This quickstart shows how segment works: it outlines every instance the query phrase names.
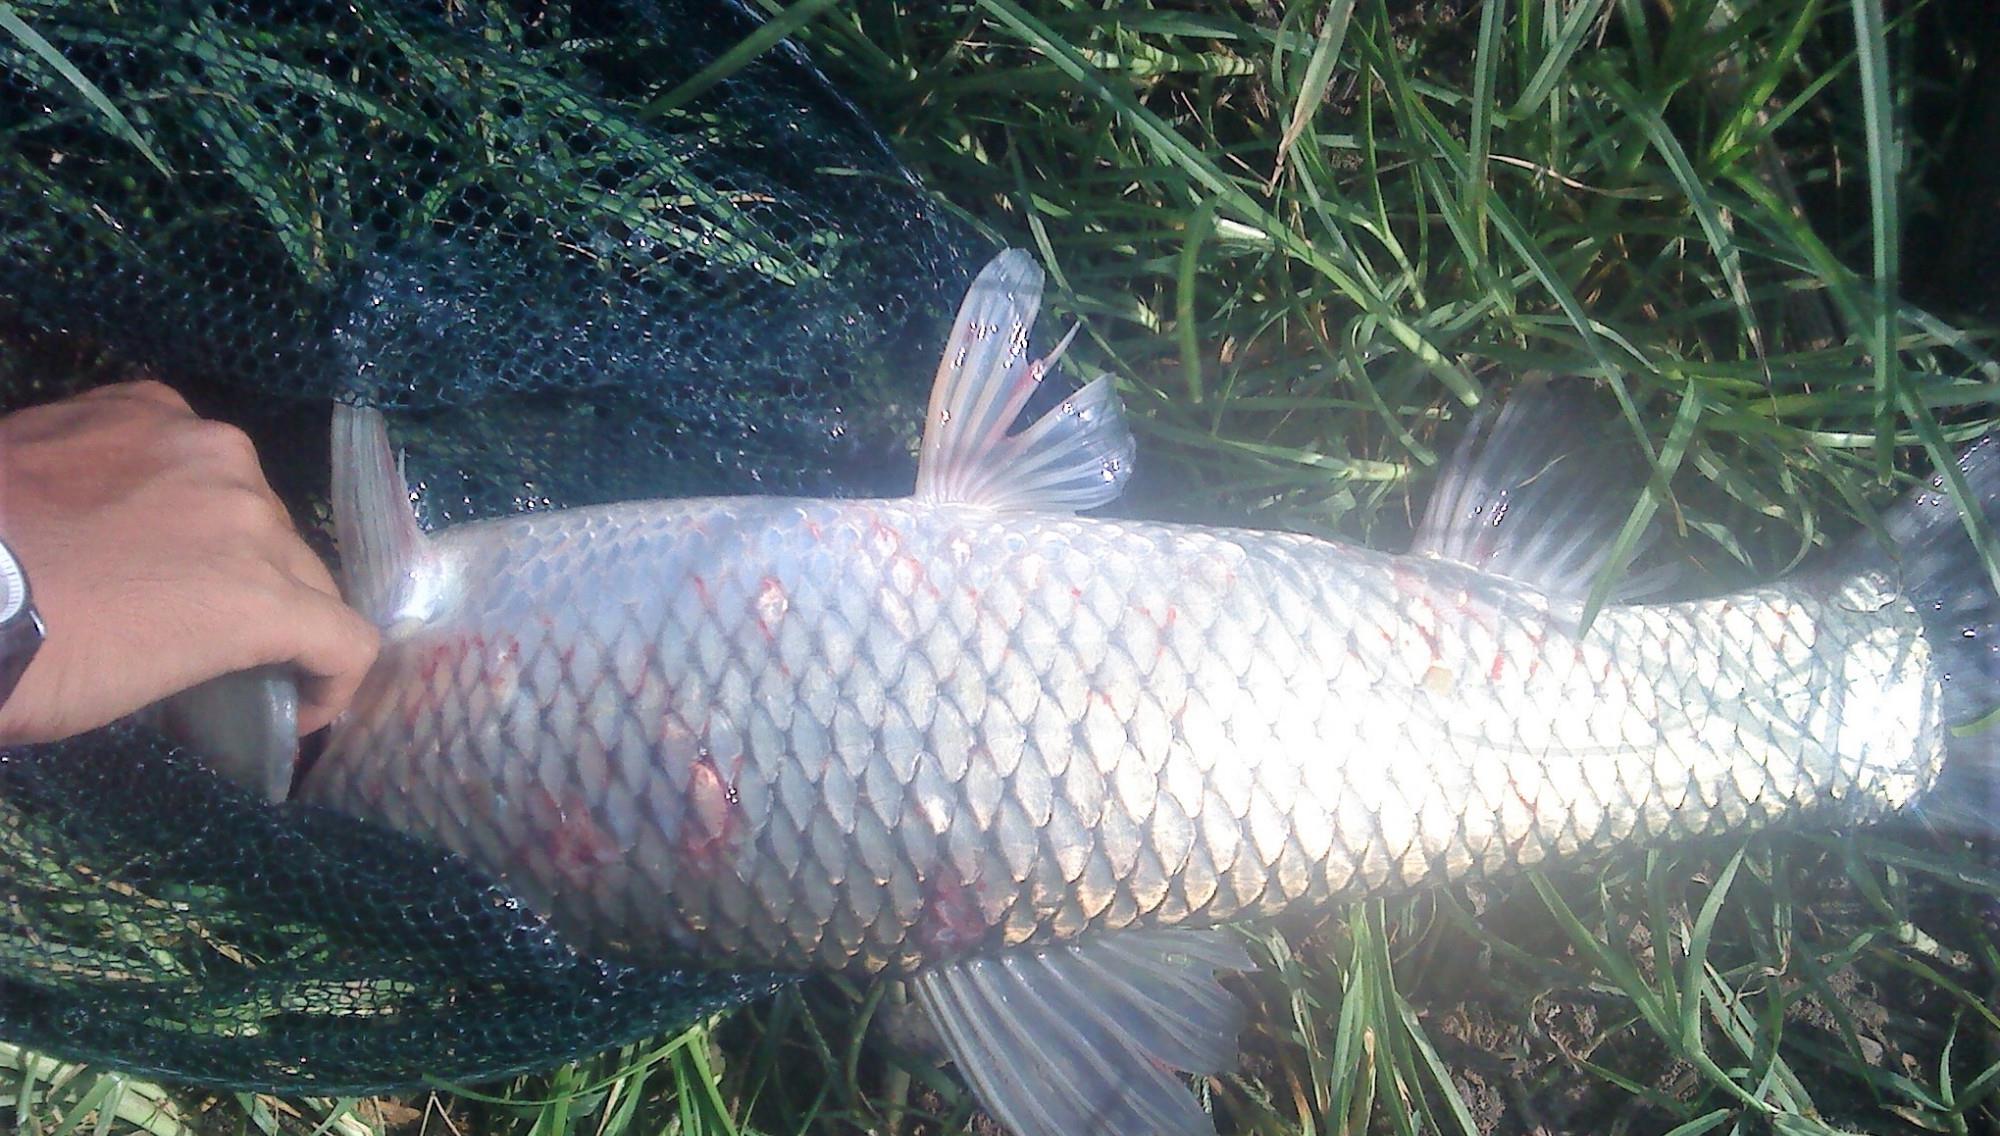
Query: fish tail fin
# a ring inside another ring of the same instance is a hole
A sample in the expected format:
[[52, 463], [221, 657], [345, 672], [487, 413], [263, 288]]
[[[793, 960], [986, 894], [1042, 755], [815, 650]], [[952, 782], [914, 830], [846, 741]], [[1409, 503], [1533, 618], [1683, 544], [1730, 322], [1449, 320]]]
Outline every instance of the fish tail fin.
[[[1946, 767], [1940, 781], [1917, 805], [1926, 822], [1950, 831], [1982, 835], [2000, 834], [2000, 597], [1977, 541], [1989, 542], [2000, 519], [2000, 434], [1990, 434], [1963, 448], [1955, 463], [1965, 494], [1954, 494], [1947, 471], [1941, 471], [1883, 515], [1883, 534], [1891, 570], [1922, 621], [1941, 689], [1941, 716], [1946, 728]], [[1852, 554], [1858, 568], [1880, 567], [1883, 553], [1866, 546]], [[1978, 511], [1969, 518], [1958, 507], [1962, 499]]]
[[342, 590], [347, 602], [384, 628], [405, 614], [421, 569], [430, 559], [429, 541], [417, 521], [399, 458], [389, 440], [383, 417], [377, 409], [337, 403], [333, 409], [331, 457], [331, 503], [336, 539], [341, 559]]
[[[1962, 514], [1943, 470], [1884, 515], [1884, 536], [1903, 590], [1915, 603], [1939, 669], [1945, 721], [1962, 732], [2000, 710], [2000, 597], [1973, 533], [1988, 541], [2000, 517], [2000, 433], [1973, 441], [1958, 454], [1956, 466], [1978, 516], [1970, 519]], [[1987, 743], [2000, 755], [2000, 731]]]
[[165, 699], [148, 711], [151, 722], [177, 741], [193, 750], [213, 771], [272, 802], [286, 800], [292, 784], [298, 748], [297, 727], [298, 691], [296, 677], [288, 667], [273, 665], [226, 674]]

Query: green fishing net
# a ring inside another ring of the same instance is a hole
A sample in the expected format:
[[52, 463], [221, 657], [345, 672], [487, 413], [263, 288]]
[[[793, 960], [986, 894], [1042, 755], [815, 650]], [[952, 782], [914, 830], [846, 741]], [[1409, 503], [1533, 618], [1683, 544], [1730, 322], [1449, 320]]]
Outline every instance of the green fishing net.
[[435, 1077], [478, 1077], [543, 1065], [571, 1054], [622, 1043], [770, 991], [782, 980], [771, 976], [642, 970], [577, 955], [511, 896], [466, 865], [419, 843], [322, 810], [265, 807], [148, 733], [114, 727], [62, 745], [0, 755], [0, 853], [9, 899], [0, 942], [0, 1034], [52, 1052], [138, 1072], [237, 1087], [347, 1093], [381, 1090]]
[[[716, 82], [707, 67], [757, 29], [729, 0], [593, 3], [428, 0], [76, 3], [0, 7], [0, 408], [20, 406], [142, 368], [258, 437], [269, 475], [309, 530], [324, 506], [327, 404], [340, 395], [397, 407], [395, 429], [433, 524], [551, 505], [698, 492], [863, 491], [908, 484], [908, 447], [944, 322], [984, 249], [943, 212], [803, 56], [780, 44]], [[772, 976], [642, 970], [575, 954], [498, 885], [432, 849], [338, 816], [254, 802], [157, 736], [131, 727], [0, 754], [0, 1037], [69, 1057], [219, 1086], [347, 1093], [525, 1069], [665, 1030], [772, 988]]]

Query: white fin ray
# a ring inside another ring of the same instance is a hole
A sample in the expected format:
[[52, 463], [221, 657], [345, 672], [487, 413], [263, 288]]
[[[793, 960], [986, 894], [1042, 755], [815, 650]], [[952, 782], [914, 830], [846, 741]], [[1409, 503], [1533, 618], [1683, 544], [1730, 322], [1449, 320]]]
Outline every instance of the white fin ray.
[[982, 1104], [1018, 1136], [1212, 1136], [1213, 1127], [1175, 1071], [1219, 1073], [1234, 1063], [1243, 1007], [1213, 977], [1218, 970], [1249, 970], [1254, 965], [1240, 944], [1225, 932], [1213, 930], [1123, 931], [1085, 942], [971, 957], [927, 970], [916, 978], [917, 993]]
[[926, 501], [974, 503], [997, 509], [1071, 511], [1103, 505], [1116, 498], [1131, 473], [1133, 443], [1108, 375], [1097, 378], [1021, 431], [1009, 433], [1043, 379], [1077, 333], [1074, 327], [1046, 358], [1029, 358], [1029, 337], [1041, 300], [1043, 272], [1024, 251], [1008, 250], [998, 255], [975, 279], [960, 308], [934, 382], [919, 459], [915, 497]]
[[403, 617], [433, 556], [429, 540], [417, 523], [401, 464], [389, 440], [380, 411], [337, 402], [333, 409], [331, 503], [345, 599], [364, 615], [385, 629]]
[[[1539, 379], [1525, 384], [1497, 409], [1482, 411], [1446, 463], [1413, 542], [1411, 553], [1444, 559], [1529, 584], [1562, 601], [1581, 601], [1606, 565], [1616, 539], [1646, 482], [1638, 450], [1620, 432], [1617, 422], [1578, 405], [1576, 392]], [[1673, 583], [1667, 572], [1626, 577], [1613, 596], [1628, 601]]]

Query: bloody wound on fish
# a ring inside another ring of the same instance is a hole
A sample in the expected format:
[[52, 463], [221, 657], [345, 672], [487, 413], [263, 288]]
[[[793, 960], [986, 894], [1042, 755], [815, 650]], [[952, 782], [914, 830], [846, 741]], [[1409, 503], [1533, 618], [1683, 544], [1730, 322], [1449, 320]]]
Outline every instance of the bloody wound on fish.
[[[1566, 449], [1547, 393], [1516, 399], [1476, 431], [1452, 461], [1407, 556], [1287, 534], [1074, 516], [1113, 499], [1132, 472], [1132, 446], [1108, 378], [1098, 378], [1022, 429], [1015, 424], [1049, 367], [1028, 352], [1043, 276], [1027, 255], [1010, 250], [979, 275], [958, 314], [933, 391], [914, 496], [901, 500], [685, 499], [546, 512], [422, 533], [378, 413], [336, 408], [334, 503], [348, 598], [384, 627], [383, 652], [302, 795], [440, 842], [497, 875], [592, 950], [725, 966], [905, 974], [982, 1103], [1020, 1136], [1210, 1132], [1178, 1073], [1229, 1069], [1242, 1010], [1214, 975], [1252, 965], [1240, 942], [1216, 926], [1627, 841], [1720, 833], [1781, 818], [1869, 819], [1920, 799], [1947, 768], [1984, 765], [1987, 742], [1950, 731], [1996, 703], [1995, 598], [1954, 507], [1934, 486], [1886, 518], [1895, 556], [1859, 544], [1832, 567], [1724, 597], [1607, 606], [1580, 632], [1580, 606], [1631, 503]], [[1995, 512], [2000, 462], [1984, 440], [1959, 459], [1983, 511]]]

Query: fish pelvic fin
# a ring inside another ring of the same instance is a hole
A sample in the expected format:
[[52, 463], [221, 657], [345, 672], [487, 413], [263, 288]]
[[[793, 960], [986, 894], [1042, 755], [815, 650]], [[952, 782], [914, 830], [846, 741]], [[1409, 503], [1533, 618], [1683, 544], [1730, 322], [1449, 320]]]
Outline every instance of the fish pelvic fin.
[[1012, 249], [1001, 252], [974, 280], [957, 314], [934, 382], [920, 452], [915, 496], [924, 501], [975, 503], [998, 509], [1075, 512], [1115, 500], [1131, 474], [1134, 446], [1109, 375], [1096, 377], [1023, 429], [1012, 431], [1023, 410], [1077, 332], [1073, 329], [1047, 357], [1031, 359], [1029, 338], [1041, 301], [1044, 273], [1026, 252]]
[[377, 409], [337, 403], [332, 413], [331, 504], [341, 566], [342, 590], [347, 602], [384, 629], [403, 620], [428, 617], [424, 584], [434, 557], [430, 542], [417, 521], [400, 461], [389, 440], [382, 414]]
[[[1522, 384], [1499, 408], [1481, 411], [1446, 463], [1416, 534], [1410, 553], [1442, 559], [1528, 584], [1559, 600], [1582, 602], [1607, 565], [1619, 535], [1645, 487], [1646, 473], [1637, 448], [1615, 420], [1584, 405], [1589, 393], [1578, 384], [1539, 379]], [[1627, 601], [1670, 584], [1663, 572], [1624, 580], [1612, 594]]]
[[1241, 943], [1223, 930], [1120, 931], [1084, 942], [969, 957], [926, 970], [914, 980], [919, 998], [984, 1107], [1017, 1136], [1211, 1136], [1215, 1129], [1175, 1070], [1213, 1075], [1234, 1065], [1244, 1008], [1215, 978], [1216, 971], [1254, 969]]

